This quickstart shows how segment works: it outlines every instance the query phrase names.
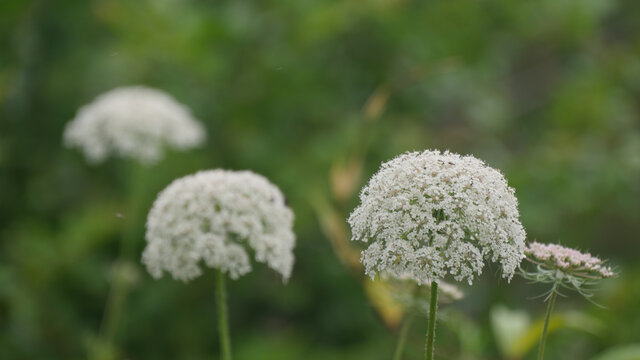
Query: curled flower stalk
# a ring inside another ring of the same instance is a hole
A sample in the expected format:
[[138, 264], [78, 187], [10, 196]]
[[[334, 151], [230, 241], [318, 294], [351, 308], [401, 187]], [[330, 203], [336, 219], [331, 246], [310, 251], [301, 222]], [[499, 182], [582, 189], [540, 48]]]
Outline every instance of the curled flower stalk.
[[504, 278], [510, 280], [523, 257], [525, 232], [520, 222], [515, 191], [509, 187], [503, 175], [472, 156], [461, 156], [452, 152], [428, 151], [405, 153], [383, 164], [380, 169], [363, 189], [360, 195], [360, 203], [348, 219], [352, 232], [352, 240], [364, 242], [368, 246], [362, 251], [361, 259], [367, 275], [374, 279], [377, 274], [399, 278], [408, 278], [419, 285], [431, 285], [426, 353], [426, 359], [432, 359], [434, 346], [438, 288], [441, 281], [449, 277], [457, 281], [465, 281], [471, 284], [474, 278], [481, 273], [486, 260], [499, 264]]
[[616, 275], [611, 267], [607, 266], [604, 261], [588, 253], [583, 253], [577, 250], [554, 244], [544, 244], [533, 242], [525, 250], [526, 259], [533, 269], [531, 270], [520, 269], [520, 275], [534, 283], [540, 283], [551, 284], [551, 289], [544, 294], [547, 305], [543, 328], [539, 344], [538, 359], [543, 359], [550, 318], [558, 295], [563, 295], [559, 290], [564, 289], [578, 292], [587, 300], [593, 303], [594, 287], [602, 280]]
[[237, 279], [252, 270], [252, 257], [259, 263], [264, 263], [282, 276], [284, 283], [291, 276], [294, 260], [293, 249], [295, 245], [295, 237], [293, 231], [293, 212], [286, 206], [284, 197], [278, 188], [261, 175], [246, 171], [208, 170], [186, 176], [173, 182], [158, 195], [148, 216], [146, 236], [147, 244], [142, 255], [142, 261], [154, 278], [161, 278], [164, 272], [171, 274], [174, 279], [188, 281], [202, 275], [202, 265], [218, 270], [217, 287], [218, 325], [220, 341], [221, 359], [231, 360], [231, 349], [227, 313], [225, 278]]

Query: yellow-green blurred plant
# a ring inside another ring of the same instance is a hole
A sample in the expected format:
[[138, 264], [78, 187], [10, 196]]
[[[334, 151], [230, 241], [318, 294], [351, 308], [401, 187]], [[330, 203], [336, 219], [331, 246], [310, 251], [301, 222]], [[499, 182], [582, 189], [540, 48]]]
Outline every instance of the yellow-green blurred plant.
[[[545, 318], [541, 318], [533, 321], [528, 313], [523, 310], [512, 310], [503, 305], [494, 305], [490, 311], [490, 317], [491, 327], [495, 336], [498, 349], [504, 358], [512, 360], [516, 360], [524, 358], [538, 344], [540, 335], [545, 322]], [[548, 331], [550, 333], [559, 329], [570, 329], [587, 333], [593, 336], [602, 336], [605, 329], [603, 322], [597, 318], [578, 311], [570, 311], [552, 315], [549, 320]]]

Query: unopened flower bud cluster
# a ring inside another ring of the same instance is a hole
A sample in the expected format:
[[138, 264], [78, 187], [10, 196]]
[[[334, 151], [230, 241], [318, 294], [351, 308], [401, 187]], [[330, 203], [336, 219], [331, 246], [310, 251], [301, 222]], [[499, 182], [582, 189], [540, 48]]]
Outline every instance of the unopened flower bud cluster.
[[610, 267], [605, 265], [602, 260], [587, 253], [583, 253], [577, 250], [554, 244], [544, 244], [533, 242], [525, 250], [525, 254], [530, 261], [545, 267], [545, 268], [559, 270], [566, 273], [573, 274], [582, 274], [589, 276], [600, 278], [612, 277], [614, 273]]

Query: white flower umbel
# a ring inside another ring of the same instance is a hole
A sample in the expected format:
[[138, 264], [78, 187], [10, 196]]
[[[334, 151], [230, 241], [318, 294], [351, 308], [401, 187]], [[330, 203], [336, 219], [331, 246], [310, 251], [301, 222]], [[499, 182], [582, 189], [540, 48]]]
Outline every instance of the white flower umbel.
[[383, 164], [360, 194], [360, 204], [347, 219], [352, 229], [352, 239], [369, 243], [361, 258], [366, 274], [372, 277], [382, 272], [401, 277], [409, 276], [420, 285], [441, 279], [450, 274], [457, 281], [466, 280], [470, 285], [476, 275], [481, 273], [486, 259], [499, 263], [504, 277], [510, 279], [524, 256], [525, 232], [519, 220], [518, 203], [513, 189], [509, 187], [503, 175], [476, 158], [452, 153], [426, 150], [422, 152], [411, 152], [403, 154]]
[[193, 118], [188, 108], [178, 102], [168, 94], [158, 90], [140, 86], [117, 88], [99, 96], [91, 103], [81, 108], [74, 119], [67, 124], [64, 134], [64, 141], [67, 146], [81, 148], [89, 162], [98, 163], [111, 156], [130, 158], [146, 163], [153, 163], [161, 159], [166, 148], [185, 150], [202, 144], [206, 137], [204, 129], [200, 123]]
[[293, 250], [295, 243], [295, 237], [292, 229], [294, 217], [279, 189], [263, 176], [247, 171], [208, 170], [177, 179], [159, 194], [148, 215], [146, 236], [147, 244], [141, 259], [154, 278], [160, 278], [165, 270], [176, 279], [186, 281], [201, 275], [200, 263], [215, 269], [217, 274], [217, 302], [221, 360], [232, 360], [230, 335], [227, 317], [226, 286], [226, 276], [236, 279], [252, 270], [250, 258], [252, 253], [256, 261], [264, 263], [282, 275], [284, 282], [290, 277], [294, 261]]
[[403, 154], [383, 164], [359, 195], [361, 202], [348, 219], [352, 232], [352, 239], [369, 243], [369, 247], [362, 252], [361, 261], [364, 265], [366, 274], [373, 278], [378, 274], [387, 274], [400, 278], [407, 276], [420, 285], [431, 282], [426, 347], [426, 360], [433, 360], [438, 291], [438, 283], [448, 275], [459, 281], [466, 280], [470, 285], [475, 277], [481, 273], [486, 259], [500, 264], [503, 277], [510, 279], [524, 256], [525, 232], [519, 220], [517, 199], [501, 173], [471, 156], [462, 156], [452, 153], [426, 150], [422, 152], [411, 152]]
[[293, 249], [295, 245], [295, 238], [292, 228], [294, 216], [285, 203], [285, 198], [278, 188], [261, 175], [246, 171], [209, 170], [196, 173], [176, 180], [159, 194], [148, 216], [146, 237], [147, 243], [142, 259], [150, 273], [158, 279], [166, 270], [175, 278], [186, 281], [201, 275], [200, 261], [209, 267], [217, 269], [235, 279], [252, 270], [250, 258], [252, 253], [257, 262], [265, 263], [287, 280], [291, 273], [294, 261]]

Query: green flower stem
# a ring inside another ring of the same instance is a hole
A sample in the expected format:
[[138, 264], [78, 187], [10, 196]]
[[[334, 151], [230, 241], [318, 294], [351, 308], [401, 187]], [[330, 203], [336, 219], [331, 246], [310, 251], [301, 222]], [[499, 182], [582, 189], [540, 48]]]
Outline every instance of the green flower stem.
[[538, 360], [542, 360], [544, 352], [545, 344], [548, 332], [548, 328], [552, 311], [554, 306], [557, 295], [556, 286], [555, 284], [553, 288], [552, 288], [547, 308], [543, 329], [542, 334], [540, 340], [538, 356]]
[[110, 279], [110, 285], [100, 330], [100, 339], [103, 345], [110, 347], [115, 346], [115, 339], [120, 321], [125, 309], [126, 301], [131, 285], [125, 280], [121, 278], [121, 271], [120, 267], [130, 263], [133, 256], [133, 252], [135, 243], [135, 235], [137, 230], [138, 218], [137, 214], [142, 202], [142, 194], [144, 194], [143, 183], [140, 178], [143, 169], [136, 163], [130, 163], [126, 169], [126, 184], [128, 188], [128, 192], [125, 206], [125, 217], [123, 221], [118, 253], [118, 257], [111, 270]]
[[407, 335], [409, 331], [413, 316], [408, 315], [405, 319], [401, 328], [396, 349], [394, 355], [393, 360], [401, 360], [404, 349], [406, 343]]
[[226, 299], [225, 276], [220, 270], [217, 270], [217, 289], [216, 293], [217, 297], [218, 313], [218, 325], [221, 354], [221, 360], [232, 360], [231, 351], [230, 336], [229, 334], [228, 319]]
[[134, 254], [136, 242], [136, 235], [138, 234], [140, 221], [140, 212], [143, 207], [146, 191], [144, 177], [145, 168], [138, 163], [132, 162], [126, 167], [127, 175], [125, 183], [128, 189], [127, 200], [124, 216], [123, 231], [120, 243], [119, 254], [119, 259], [126, 261], [132, 260], [136, 255]]
[[436, 281], [432, 281], [431, 286], [429, 311], [428, 326], [426, 344], [426, 360], [432, 360], [434, 351], [435, 327], [436, 322], [437, 304], [437, 297], [438, 285]]
[[[112, 276], [112, 281], [105, 308], [101, 330], [102, 341], [106, 344], [111, 345], [114, 343], [117, 328], [122, 312], [124, 303], [128, 290], [128, 284], [117, 276]], [[119, 269], [114, 269], [114, 273], [119, 271]], [[120, 264], [116, 264], [116, 266], [120, 266]]]

